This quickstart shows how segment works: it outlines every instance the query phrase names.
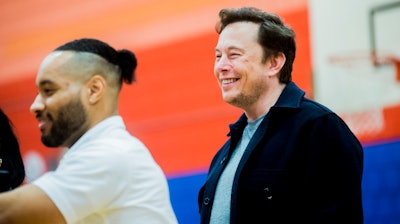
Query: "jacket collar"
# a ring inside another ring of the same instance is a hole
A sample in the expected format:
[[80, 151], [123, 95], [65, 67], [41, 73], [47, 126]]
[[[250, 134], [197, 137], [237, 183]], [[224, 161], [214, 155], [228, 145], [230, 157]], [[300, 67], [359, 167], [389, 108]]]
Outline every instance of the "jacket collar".
[[300, 103], [302, 100], [305, 94], [305, 92], [298, 87], [294, 82], [289, 82], [286, 86], [282, 92], [273, 108], [279, 108], [277, 107], [286, 108], [298, 108], [300, 107]]

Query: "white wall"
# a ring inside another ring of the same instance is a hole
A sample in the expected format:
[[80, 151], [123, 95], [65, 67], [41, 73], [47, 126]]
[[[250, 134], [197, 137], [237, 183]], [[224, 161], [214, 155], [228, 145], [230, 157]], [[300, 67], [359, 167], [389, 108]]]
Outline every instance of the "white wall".
[[[388, 3], [399, 2], [394, 0], [310, 0], [310, 21], [314, 88], [315, 99], [329, 107], [338, 113], [350, 113], [377, 109], [391, 105], [400, 104], [400, 80], [395, 80], [396, 73], [393, 66], [374, 67], [368, 58], [370, 50], [370, 32], [368, 16], [371, 8]], [[376, 14], [376, 43], [380, 55], [388, 54], [400, 57], [400, 6], [394, 9]], [[344, 59], [343, 63], [333, 63], [329, 60], [336, 57]]]

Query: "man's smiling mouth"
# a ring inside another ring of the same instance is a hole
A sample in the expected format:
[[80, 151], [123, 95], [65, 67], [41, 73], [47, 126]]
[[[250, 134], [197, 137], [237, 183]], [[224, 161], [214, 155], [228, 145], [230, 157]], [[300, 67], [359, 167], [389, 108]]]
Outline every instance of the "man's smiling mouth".
[[240, 79], [234, 78], [230, 79], [226, 79], [222, 80], [221, 84], [222, 83], [224, 85], [232, 83], [237, 81], [238, 80]]

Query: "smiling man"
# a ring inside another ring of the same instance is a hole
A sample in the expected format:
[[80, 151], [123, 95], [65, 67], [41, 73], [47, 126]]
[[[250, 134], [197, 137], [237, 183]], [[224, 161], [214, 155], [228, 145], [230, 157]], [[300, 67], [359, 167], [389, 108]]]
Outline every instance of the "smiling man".
[[361, 144], [340, 117], [324, 106], [304, 97], [305, 93], [292, 82], [291, 72], [296, 50], [295, 35], [292, 29], [283, 23], [279, 16], [256, 9], [244, 7], [237, 9], [224, 9], [219, 12], [220, 20], [216, 26], [219, 37], [216, 49], [216, 57], [214, 67], [214, 73], [222, 92], [222, 97], [224, 101], [243, 110], [243, 114], [236, 123], [230, 125], [229, 138], [212, 160], [204, 186], [200, 189], [198, 201], [202, 224], [290, 223], [363, 223], [363, 214], [361, 196], [361, 184], [363, 168], [363, 150]]
[[31, 106], [31, 110], [38, 120], [42, 143], [49, 147], [62, 147], [67, 149], [59, 165], [55, 171], [47, 173], [32, 183], [0, 195], [0, 223], [88, 223], [92, 224], [101, 223], [125, 224], [139, 223], [158, 224], [177, 223], [170, 201], [168, 187], [164, 174], [142, 142], [127, 131], [123, 119], [118, 114], [118, 97], [123, 83], [131, 84], [134, 80], [137, 62], [134, 54], [126, 49], [117, 51], [107, 44], [95, 39], [80, 39], [63, 44], [45, 58], [40, 67], [36, 79], [38, 94]]

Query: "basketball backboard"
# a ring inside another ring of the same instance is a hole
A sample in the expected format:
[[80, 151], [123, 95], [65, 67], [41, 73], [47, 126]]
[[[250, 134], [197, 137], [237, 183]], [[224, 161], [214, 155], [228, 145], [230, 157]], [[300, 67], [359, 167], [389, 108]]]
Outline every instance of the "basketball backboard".
[[397, 27], [400, 20], [400, 1], [390, 0], [356, 0], [350, 1], [344, 0], [328, 1], [310, 0], [312, 40], [311, 39], [314, 86], [314, 94], [317, 101], [321, 102], [346, 118], [345, 122], [350, 123], [354, 131], [360, 133], [367, 131], [379, 131], [384, 128], [384, 119], [383, 109], [392, 105], [400, 105], [400, 78], [399, 72], [400, 46], [400, 31]]

